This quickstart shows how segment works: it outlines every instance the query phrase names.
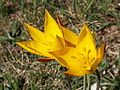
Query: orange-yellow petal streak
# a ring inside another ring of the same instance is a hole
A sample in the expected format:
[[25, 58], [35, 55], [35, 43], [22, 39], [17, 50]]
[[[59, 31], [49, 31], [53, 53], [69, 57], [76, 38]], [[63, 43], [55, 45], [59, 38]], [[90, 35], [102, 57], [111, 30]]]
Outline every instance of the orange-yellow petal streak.
[[75, 33], [68, 29], [62, 26], [64, 25], [61, 25], [61, 22], [59, 18], [57, 16], [57, 20], [60, 28], [61, 28], [63, 35], [64, 39], [68, 41], [70, 43], [74, 45], [76, 45], [78, 40], [78, 37]]
[[104, 57], [104, 55], [105, 43], [104, 43], [99, 47], [98, 52], [98, 63], [100, 63], [101, 62], [103, 57]]

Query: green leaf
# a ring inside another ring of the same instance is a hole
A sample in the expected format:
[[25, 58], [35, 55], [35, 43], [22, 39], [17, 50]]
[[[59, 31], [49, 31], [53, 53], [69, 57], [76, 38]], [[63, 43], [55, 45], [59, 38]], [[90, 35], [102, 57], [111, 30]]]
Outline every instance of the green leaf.
[[77, 10], [78, 12], [78, 6], [79, 8], [78, 4], [78, 0], [73, 0], [73, 8], [76, 14]]
[[12, 23], [12, 28], [11, 26], [12, 32], [12, 36], [16, 35], [15, 34], [18, 23], [18, 20], [17, 20], [13, 22]]

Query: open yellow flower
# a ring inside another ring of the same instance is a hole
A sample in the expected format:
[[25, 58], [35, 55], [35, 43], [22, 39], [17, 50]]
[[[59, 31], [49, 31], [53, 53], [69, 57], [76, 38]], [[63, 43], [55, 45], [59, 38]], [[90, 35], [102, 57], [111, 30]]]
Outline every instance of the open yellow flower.
[[[75, 40], [75, 37], [77, 41], [78, 37], [75, 33], [74, 33], [71, 31], [67, 29], [62, 26], [59, 19], [58, 18], [58, 23], [60, 24], [57, 24], [55, 20], [52, 17], [46, 9], [45, 14], [45, 19], [44, 28], [44, 32], [42, 32], [39, 30], [33, 27], [28, 24], [25, 23], [25, 27], [27, 28], [29, 33], [31, 36], [33, 40], [30, 41], [20, 42], [15, 43], [17, 44], [23, 48], [27, 50], [27, 51], [32, 53], [35, 54], [42, 56], [49, 57], [47, 58], [40, 58], [39, 61], [43, 62], [47, 62], [53, 60], [54, 60], [54, 56], [49, 53], [49, 52], [60, 49], [61, 48], [65, 47], [69, 45], [78, 44], [72, 41], [71, 43], [70, 38], [68, 35], [69, 34], [74, 37], [71, 37], [71, 39], [74, 38]], [[69, 43], [69, 44], [66, 43], [70, 42]], [[65, 40], [64, 38], [65, 36]]]
[[79, 37], [76, 47], [65, 47], [61, 49], [51, 52], [50, 53], [56, 57], [58, 62], [70, 70], [67, 71], [63, 73], [75, 76], [82, 76], [86, 74], [90, 74], [94, 72], [97, 68], [98, 64], [101, 62], [104, 55], [104, 51], [105, 43], [104, 43], [100, 46], [98, 50], [96, 49], [96, 45], [93, 37], [90, 31], [90, 30], [86, 24], [84, 24], [84, 26], [81, 31]]

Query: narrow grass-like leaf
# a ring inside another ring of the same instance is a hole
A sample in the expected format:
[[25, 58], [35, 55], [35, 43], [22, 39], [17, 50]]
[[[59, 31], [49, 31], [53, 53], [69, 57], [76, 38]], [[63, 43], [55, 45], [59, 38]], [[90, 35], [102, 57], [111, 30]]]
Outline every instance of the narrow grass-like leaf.
[[12, 36], [14, 36], [17, 29], [18, 24], [18, 20], [15, 20], [12, 24], [12, 28], [11, 26], [12, 32]]
[[75, 12], [76, 14], [79, 8], [78, 4], [78, 0], [73, 0], [73, 8]]

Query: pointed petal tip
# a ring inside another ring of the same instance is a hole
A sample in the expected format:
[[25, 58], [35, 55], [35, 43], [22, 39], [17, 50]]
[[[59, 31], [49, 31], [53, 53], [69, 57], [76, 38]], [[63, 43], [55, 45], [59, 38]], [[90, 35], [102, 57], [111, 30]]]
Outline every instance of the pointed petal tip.
[[26, 25], [30, 25], [25, 22], [22, 24]]
[[106, 44], [105, 42], [101, 44], [99, 48], [100, 49], [105, 50]]
[[17, 43], [14, 43], [18, 45], [22, 43], [20, 42], [16, 42]]
[[86, 22], [85, 24], [84, 22], [83, 27], [87, 27], [88, 26]]
[[31, 26], [32, 28], [32, 26], [26, 23], [24, 23], [24, 25], [28, 30]]
[[47, 8], [46, 10], [45, 8], [45, 12], [48, 12]]
[[105, 48], [106, 44], [105, 43], [101, 44], [101, 45], [98, 50], [98, 62], [100, 63], [102, 60], [104, 56], [105, 52]]
[[16, 44], [20, 46], [25, 42], [26, 42], [28, 41], [24, 41], [22, 42], [16, 42]]
[[87, 26], [87, 23], [84, 23], [85, 26]]
[[89, 28], [87, 23], [84, 23], [84, 27], [87, 28]]
[[100, 47], [102, 47], [104, 49], [104, 53], [105, 51], [106, 43], [104, 43], [106, 42], [102, 43]]
[[47, 9], [45, 9], [45, 15], [48, 15], [49, 13]]
[[22, 24], [27, 25], [27, 23], [25, 22]]
[[27, 42], [25, 41], [21, 42], [16, 42], [16, 44], [22, 47], [24, 42]]
[[106, 45], [105, 41], [103, 44], [102, 42], [103, 47], [107, 46]]

